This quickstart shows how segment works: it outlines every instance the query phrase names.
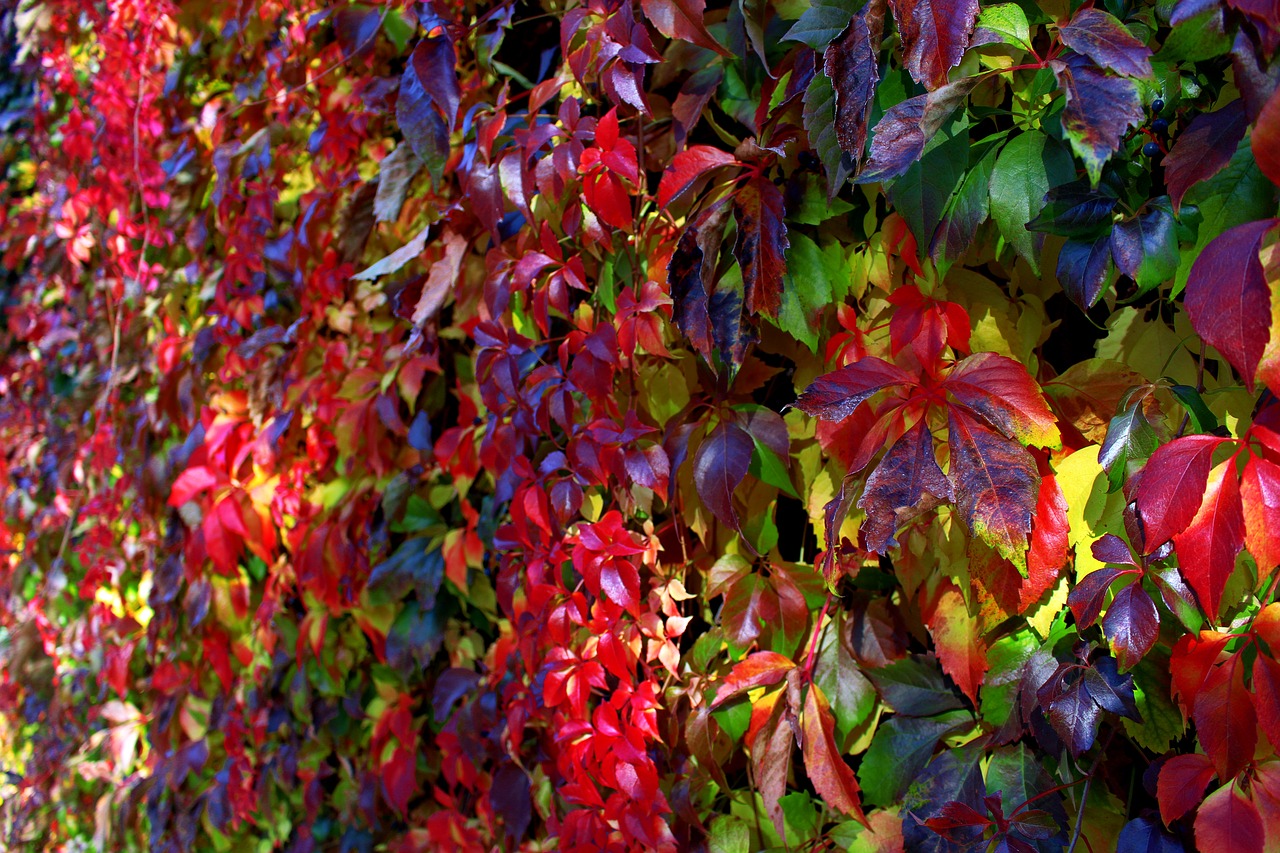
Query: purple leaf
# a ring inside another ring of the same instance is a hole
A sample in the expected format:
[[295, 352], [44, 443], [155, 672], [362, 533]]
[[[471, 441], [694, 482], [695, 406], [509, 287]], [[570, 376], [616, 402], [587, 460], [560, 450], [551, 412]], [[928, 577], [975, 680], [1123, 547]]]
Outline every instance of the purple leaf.
[[946, 85], [949, 70], [959, 63], [968, 46], [979, 10], [979, 0], [891, 0], [894, 17], [901, 35], [906, 67], [914, 80], [930, 90]]
[[1072, 611], [1078, 628], [1082, 630], [1091, 626], [1097, 619], [1105, 602], [1105, 596], [1112, 583], [1127, 572], [1107, 566], [1091, 572], [1078, 582], [1068, 595], [1068, 605]]
[[863, 495], [858, 504], [867, 514], [864, 530], [868, 550], [881, 554], [898, 544], [895, 535], [899, 522], [929, 509], [941, 502], [953, 500], [953, 488], [936, 461], [931, 433], [923, 419], [891, 447], [869, 478]]
[[858, 164], [862, 159], [868, 131], [868, 121], [879, 79], [879, 52], [883, 31], [885, 0], [870, 0], [861, 12], [853, 18], [847, 31], [826, 50], [824, 64], [826, 75], [831, 80], [835, 94], [835, 130], [840, 147], [851, 155]]
[[1120, 667], [1127, 670], [1136, 665], [1147, 653], [1155, 643], [1159, 630], [1159, 616], [1155, 605], [1138, 580], [1121, 589], [1116, 595], [1103, 620], [1103, 628]]
[[694, 479], [697, 492], [702, 501], [717, 519], [741, 533], [740, 521], [733, 503], [733, 492], [747, 474], [754, 445], [749, 435], [734, 423], [724, 420], [704, 439], [694, 456]]
[[1062, 116], [1062, 125], [1076, 154], [1084, 160], [1091, 182], [1097, 185], [1104, 164], [1120, 146], [1128, 128], [1138, 126], [1145, 118], [1137, 84], [1128, 78], [1109, 75], [1082, 55], [1072, 55], [1064, 59], [1056, 59], [1049, 63], [1067, 99]]
[[705, 210], [684, 230], [668, 265], [668, 274], [673, 302], [673, 318], [680, 331], [688, 338], [694, 349], [710, 363], [714, 344], [709, 302], [714, 272], [719, 256], [723, 233], [723, 225], [729, 211], [728, 205], [720, 203]]
[[1190, 187], [1213, 176], [1225, 168], [1236, 151], [1248, 125], [1243, 99], [1237, 99], [1216, 112], [1198, 114], [1178, 136], [1164, 161], [1166, 186], [1176, 212]]
[[1060, 29], [1060, 38], [1064, 44], [1079, 53], [1087, 56], [1099, 65], [1128, 76], [1149, 77], [1153, 74], [1150, 62], [1151, 50], [1141, 41], [1134, 36], [1113, 16], [1097, 8], [1082, 8], [1072, 19], [1070, 23]]
[[1100, 297], [1107, 282], [1111, 269], [1112, 252], [1109, 239], [1105, 236], [1092, 241], [1068, 240], [1060, 250], [1056, 273], [1068, 297], [1081, 308], [1086, 310], [1094, 305]]
[[869, 159], [864, 170], [857, 178], [858, 184], [882, 181], [902, 175], [923, 154], [925, 145], [942, 127], [978, 82], [978, 78], [965, 78], [956, 82], [899, 103], [886, 112], [874, 129]]
[[916, 379], [895, 365], [881, 359], [869, 356], [819, 377], [801, 394], [794, 406], [809, 415], [826, 420], [838, 421], [850, 416], [857, 407], [881, 390], [895, 386], [911, 386], [916, 384]]

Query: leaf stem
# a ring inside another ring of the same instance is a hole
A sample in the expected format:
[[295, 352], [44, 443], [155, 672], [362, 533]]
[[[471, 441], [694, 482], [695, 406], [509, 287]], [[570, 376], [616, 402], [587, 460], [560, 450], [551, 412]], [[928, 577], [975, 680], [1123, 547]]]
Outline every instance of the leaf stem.
[[1115, 729], [1111, 728], [1107, 738], [1100, 750], [1099, 755], [1088, 774], [1084, 778], [1084, 786], [1081, 793], [1080, 803], [1071, 840], [1066, 853], [1074, 853], [1081, 836], [1086, 803], [1091, 783], [1099, 768], [1115, 733]]
[[829, 591], [814, 628], [804, 668], [804, 678], [808, 683], [812, 683], [817, 645], [824, 630], [826, 617], [833, 598]]

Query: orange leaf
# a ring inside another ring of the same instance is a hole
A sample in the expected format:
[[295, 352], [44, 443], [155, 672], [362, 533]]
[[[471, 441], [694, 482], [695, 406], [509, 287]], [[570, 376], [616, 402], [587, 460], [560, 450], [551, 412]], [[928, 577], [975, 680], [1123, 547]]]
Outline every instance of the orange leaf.
[[834, 738], [835, 720], [826, 698], [817, 684], [812, 684], [809, 689], [803, 716], [803, 753], [806, 771], [817, 792], [830, 806], [870, 827], [860, 804], [860, 790], [853, 772], [844, 760]]

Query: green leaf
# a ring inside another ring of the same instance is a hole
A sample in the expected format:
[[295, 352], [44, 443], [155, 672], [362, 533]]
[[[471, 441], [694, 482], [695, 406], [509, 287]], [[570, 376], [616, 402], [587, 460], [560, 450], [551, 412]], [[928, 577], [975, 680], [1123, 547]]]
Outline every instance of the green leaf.
[[1168, 654], [1158, 647], [1129, 672], [1134, 680], [1136, 706], [1144, 722], [1140, 724], [1127, 718], [1122, 721], [1126, 732], [1134, 742], [1155, 754], [1166, 753], [1175, 741], [1181, 738], [1187, 728], [1181, 712], [1171, 701], [1171, 686]]
[[997, 37], [1001, 42], [1031, 51], [1029, 23], [1023, 9], [1015, 3], [1002, 3], [982, 9], [976, 23], [976, 30], [985, 30]]
[[1107, 474], [1110, 492], [1116, 492], [1123, 484], [1124, 480], [1153, 454], [1159, 445], [1158, 437], [1142, 410], [1142, 400], [1138, 400], [1112, 419], [1108, 427], [1107, 435], [1099, 454], [1099, 460]]
[[721, 814], [711, 821], [707, 839], [709, 853], [750, 853], [750, 831], [745, 821], [733, 815]]
[[1196, 62], [1224, 55], [1231, 49], [1232, 38], [1222, 27], [1221, 9], [1215, 6], [1204, 12], [1179, 23], [1165, 40], [1161, 48], [1153, 57], [1154, 61], [1170, 63]]
[[918, 718], [896, 716], [880, 724], [858, 771], [858, 778], [865, 804], [884, 807], [897, 802], [928, 763], [939, 740], [948, 735], [965, 729], [974, 722], [967, 711], [949, 711], [936, 717]]
[[786, 267], [777, 324], [781, 329], [805, 344], [812, 352], [817, 352], [823, 309], [835, 302], [837, 292], [845, 293], [850, 271], [838, 243], [831, 243], [821, 248], [811, 238], [799, 233], [791, 233], [791, 244], [786, 253]]
[[1027, 628], [993, 642], [988, 652], [989, 669], [984, 679], [980, 696], [980, 707], [983, 719], [996, 727], [1002, 727], [1016, 708], [1023, 665], [1040, 646], [1036, 637]]
[[787, 831], [786, 840], [789, 845], [803, 847], [817, 832], [822, 818], [809, 793], [798, 791], [786, 794], [779, 800], [784, 816]]
[[847, 180], [851, 171], [837, 137], [835, 113], [835, 93], [831, 80], [820, 69], [814, 75], [804, 95], [803, 121], [810, 146], [814, 149], [823, 165], [827, 178], [829, 199], [833, 199]]
[[876, 690], [863, 674], [840, 638], [843, 633], [843, 619], [826, 625], [815, 663], [814, 680], [828, 700], [835, 717], [838, 744], [843, 744], [846, 737], [871, 716], [875, 706]]
[[1074, 164], [1071, 157], [1060, 144], [1039, 131], [1028, 131], [1012, 138], [1002, 149], [995, 162], [990, 181], [991, 214], [1005, 240], [1025, 259], [1038, 275], [1040, 270], [1040, 253], [1045, 236], [1027, 231], [1026, 226], [1043, 208], [1045, 194], [1052, 188], [1074, 179]]
[[831, 42], [837, 38], [849, 25], [852, 18], [865, 4], [865, 0], [811, 0], [811, 5], [792, 26], [783, 37], [784, 41], [795, 41], [803, 43], [821, 54]]
[[1191, 425], [1196, 433], [1209, 433], [1214, 431], [1218, 426], [1217, 418], [1208, 408], [1200, 394], [1194, 387], [1179, 384], [1171, 387], [1171, 391], [1176, 400], [1181, 404], [1191, 419]]
[[790, 496], [798, 498], [799, 496], [791, 482], [789, 473], [785, 463], [779, 456], [753, 436], [754, 449], [748, 472], [753, 477], [784, 492]]
[[969, 138], [967, 119], [962, 116], [937, 134], [926, 145], [923, 156], [889, 184], [887, 194], [890, 202], [907, 223], [921, 250], [930, 245], [950, 199], [961, 180], [968, 162]]
[[930, 253], [938, 264], [940, 277], [945, 275], [946, 270], [970, 249], [978, 229], [990, 215], [990, 182], [997, 154], [993, 149], [967, 172], [959, 188], [952, 197], [943, 220], [934, 233]]

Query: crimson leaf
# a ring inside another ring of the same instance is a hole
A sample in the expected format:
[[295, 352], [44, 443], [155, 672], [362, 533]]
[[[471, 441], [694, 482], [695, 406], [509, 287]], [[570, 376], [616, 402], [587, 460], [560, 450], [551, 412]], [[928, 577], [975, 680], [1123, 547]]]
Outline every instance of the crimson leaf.
[[979, 10], [978, 0], [891, 0], [890, 4], [902, 39], [906, 67], [914, 80], [929, 89], [935, 89], [946, 85], [949, 70], [958, 64], [968, 46]]

